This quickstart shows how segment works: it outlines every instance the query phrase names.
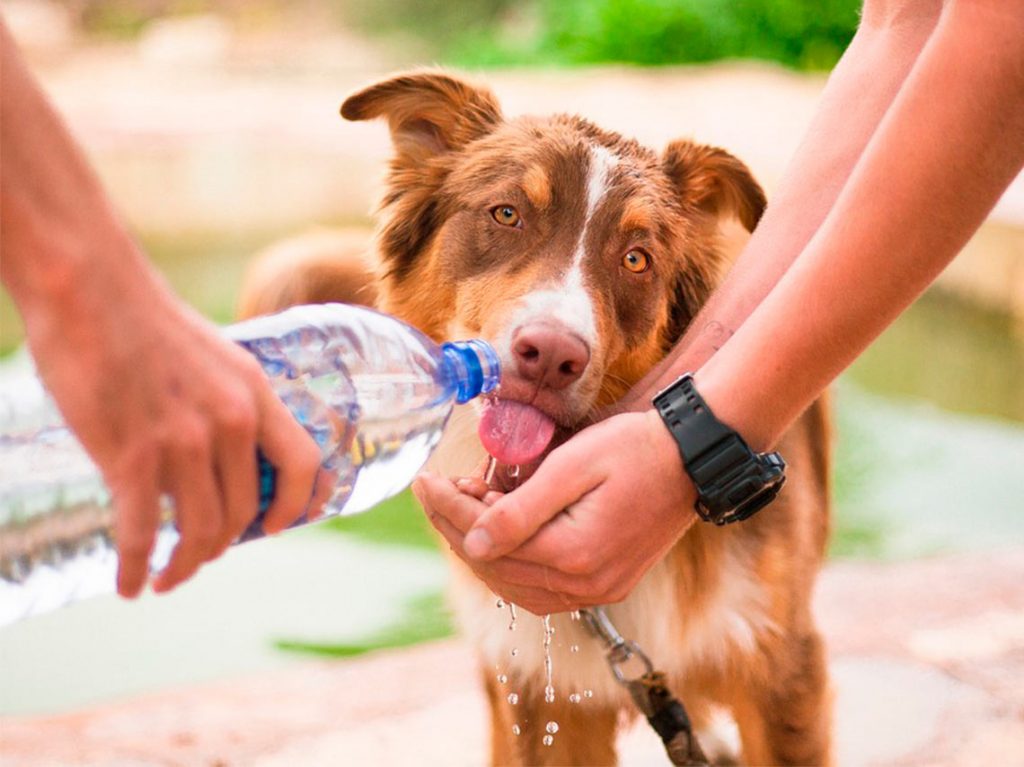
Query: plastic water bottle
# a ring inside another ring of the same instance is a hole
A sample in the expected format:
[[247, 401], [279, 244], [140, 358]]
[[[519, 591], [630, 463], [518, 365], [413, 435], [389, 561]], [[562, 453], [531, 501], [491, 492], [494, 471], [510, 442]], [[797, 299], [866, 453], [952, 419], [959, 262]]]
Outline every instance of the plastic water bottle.
[[[496, 353], [485, 341], [473, 340], [437, 345], [420, 332], [391, 317], [362, 307], [329, 304], [297, 307], [276, 315], [252, 319], [227, 328], [227, 335], [257, 357], [276, 392], [319, 445], [322, 457], [321, 469], [335, 480], [323, 518], [360, 513], [407, 487], [438, 442], [453, 406], [496, 389], [500, 371]], [[0, 626], [89, 596], [114, 592], [117, 567], [111, 499], [94, 464], [61, 419], [36, 378], [24, 379], [0, 393]], [[169, 500], [163, 499], [163, 519], [149, 567], [156, 573], [166, 565], [178, 537]], [[260, 510], [236, 544], [262, 536], [261, 519], [273, 495], [274, 469], [260, 456]]]

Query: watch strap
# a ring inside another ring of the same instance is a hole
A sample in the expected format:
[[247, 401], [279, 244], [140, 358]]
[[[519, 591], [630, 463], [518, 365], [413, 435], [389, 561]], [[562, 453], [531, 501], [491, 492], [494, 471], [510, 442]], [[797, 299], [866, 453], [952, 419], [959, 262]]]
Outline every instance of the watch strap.
[[785, 463], [778, 453], [759, 454], [754, 452], [736, 431], [717, 419], [697, 390], [691, 374], [686, 374], [655, 397], [653, 403], [676, 442], [683, 460], [684, 468], [693, 481], [698, 493], [696, 509], [702, 518], [719, 525], [746, 519], [773, 499], [784, 482]]

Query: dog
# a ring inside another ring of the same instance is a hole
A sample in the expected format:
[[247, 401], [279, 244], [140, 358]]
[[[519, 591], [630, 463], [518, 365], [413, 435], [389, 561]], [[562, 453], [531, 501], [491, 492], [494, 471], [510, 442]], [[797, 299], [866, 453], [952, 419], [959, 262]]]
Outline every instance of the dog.
[[[441, 70], [391, 76], [348, 97], [340, 110], [348, 120], [386, 119], [394, 147], [375, 238], [377, 306], [438, 339], [479, 337], [491, 341], [504, 363], [498, 411], [530, 422], [530, 431], [570, 433], [619, 398], [664, 356], [686, 328], [721, 277], [720, 224], [731, 216], [752, 231], [767, 203], [748, 167], [724, 150], [683, 140], [672, 141], [660, 154], [574, 115], [505, 119], [492, 91]], [[722, 708], [735, 718], [746, 764], [830, 764], [830, 699], [824, 646], [810, 611], [811, 591], [824, 551], [829, 525], [829, 423], [827, 405], [819, 400], [792, 426], [779, 447], [789, 463], [788, 483], [772, 506], [749, 520], [723, 528], [698, 522], [609, 614], [623, 635], [638, 642], [684, 702], [698, 730]], [[626, 690], [611, 677], [601, 648], [569, 613], [551, 616], [555, 702], [546, 702], [542, 621], [521, 616], [515, 632], [492, 594], [459, 562], [452, 601], [462, 630], [476, 647], [491, 714], [491, 757], [493, 764], [614, 765], [616, 733], [634, 710]], [[336, 262], [349, 256], [323, 253], [293, 263], [280, 259], [247, 281], [244, 303], [265, 310], [284, 308], [274, 292], [290, 271], [288, 303], [351, 296], [351, 278], [318, 262]], [[457, 409], [433, 460], [433, 469], [447, 476], [469, 475], [485, 458], [487, 412], [472, 402]], [[558, 722], [558, 735], [543, 742], [548, 721]], [[492, 452], [517, 450], [489, 443]]]

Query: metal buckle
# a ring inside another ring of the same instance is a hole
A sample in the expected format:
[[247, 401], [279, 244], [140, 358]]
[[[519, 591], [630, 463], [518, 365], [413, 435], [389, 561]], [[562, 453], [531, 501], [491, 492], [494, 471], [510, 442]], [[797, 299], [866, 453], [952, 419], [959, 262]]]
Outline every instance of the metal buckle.
[[[603, 642], [607, 648], [606, 659], [615, 678], [620, 684], [627, 686], [632, 682], [654, 671], [653, 664], [637, 642], [625, 639], [612, 623], [603, 607], [598, 606], [580, 611], [584, 624], [591, 634]], [[622, 668], [635, 658], [643, 664], [644, 672], [633, 677], [628, 677]]]

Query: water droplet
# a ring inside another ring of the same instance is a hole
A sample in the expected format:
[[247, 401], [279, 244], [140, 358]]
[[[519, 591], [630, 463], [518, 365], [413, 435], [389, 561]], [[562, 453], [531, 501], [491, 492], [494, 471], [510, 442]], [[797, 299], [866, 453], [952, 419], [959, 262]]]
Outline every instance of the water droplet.
[[545, 729], [547, 733], [553, 734], [557, 733], [559, 729], [559, 725], [554, 721], [549, 721], [546, 725]]
[[513, 734], [517, 736], [519, 736], [521, 732], [520, 726], [517, 724], [513, 724], [512, 729]]
[[593, 697], [593, 691], [589, 689], [585, 689], [583, 693], [583, 696], [588, 699]]
[[517, 705], [519, 698], [518, 694], [514, 693], [510, 693], [507, 698], [510, 705]]
[[544, 661], [546, 678], [545, 697], [545, 701], [549, 703], [554, 702], [554, 692], [552, 672], [552, 660], [550, 648], [554, 629], [551, 625], [550, 620], [550, 615], [545, 615], [542, 620], [544, 631], [543, 647], [544, 651]]
[[542, 740], [543, 744], [550, 747], [553, 743], [554, 739], [552, 735], [545, 735]]
[[504, 673], [500, 673], [497, 675], [497, 679], [499, 683], [503, 684], [507, 683], [508, 679], [507, 675], [503, 674]]
[[502, 598], [498, 598], [496, 601], [496, 607], [499, 609], [503, 609], [506, 603], [505, 602]]
[[512, 657], [516, 657], [518, 654], [518, 648], [512, 648], [510, 652], [510, 653]]
[[571, 620], [575, 621], [579, 621], [581, 619], [581, 615], [579, 610], [575, 610], [570, 612], [570, 616]]
[[507, 473], [509, 478], [514, 479], [518, 478], [520, 473], [520, 465], [513, 465], [508, 467]]
[[578, 703], [581, 701], [581, 697], [579, 693], [571, 693], [568, 700], [572, 703]]
[[570, 652], [573, 653], [578, 653], [580, 649], [578, 645], [574, 644], [570, 646]]
[[494, 475], [498, 465], [497, 460], [492, 456], [490, 456], [484, 476], [484, 480], [487, 485], [493, 489], [494, 487], [493, 483]]

